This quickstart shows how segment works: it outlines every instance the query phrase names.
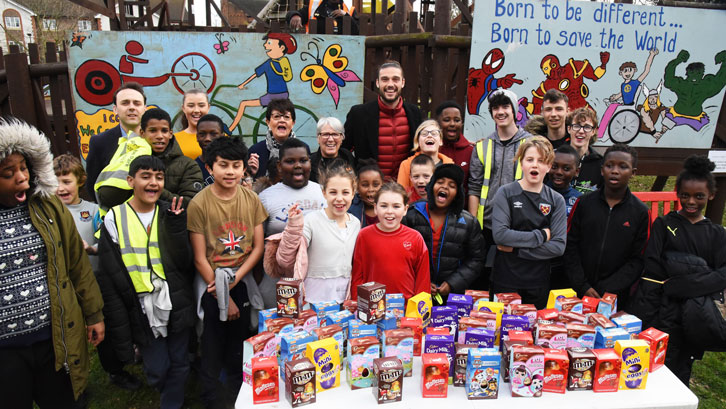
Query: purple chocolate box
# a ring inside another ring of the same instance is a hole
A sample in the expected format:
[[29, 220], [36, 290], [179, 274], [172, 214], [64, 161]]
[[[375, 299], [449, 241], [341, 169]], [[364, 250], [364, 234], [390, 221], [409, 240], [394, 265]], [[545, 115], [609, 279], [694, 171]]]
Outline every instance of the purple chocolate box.
[[501, 321], [501, 327], [500, 336], [501, 334], [500, 346], [502, 346], [504, 342], [509, 339], [508, 332], [511, 330], [529, 331], [531, 330], [528, 317], [524, 316], [518, 316], [514, 315], [504, 314]]
[[430, 326], [435, 327], [449, 327], [451, 335], [455, 335], [458, 327], [458, 318], [457, 311], [456, 307], [450, 306], [436, 306], [432, 307], [431, 320]]
[[465, 338], [465, 344], [476, 344], [480, 348], [493, 348], [495, 344], [495, 331], [481, 328], [470, 328], [466, 331]]
[[447, 301], [447, 306], [452, 306], [456, 308], [458, 317], [460, 317], [468, 315], [472, 308], [472, 297], [468, 295], [454, 294], [449, 294]]
[[449, 377], [453, 379], [455, 354], [454, 335], [426, 335], [425, 337], [424, 348], [421, 354], [428, 353], [445, 353], [449, 360]]

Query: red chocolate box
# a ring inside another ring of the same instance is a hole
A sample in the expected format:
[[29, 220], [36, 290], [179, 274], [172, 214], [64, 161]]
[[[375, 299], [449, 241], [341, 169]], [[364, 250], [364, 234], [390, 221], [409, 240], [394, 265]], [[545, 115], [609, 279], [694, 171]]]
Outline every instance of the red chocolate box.
[[651, 327], [639, 333], [637, 338], [645, 340], [650, 344], [651, 353], [650, 354], [650, 372], [652, 373], [664, 365], [665, 361], [667, 347], [668, 345], [669, 335], [655, 328]]
[[617, 392], [619, 388], [619, 380], [621, 365], [621, 358], [613, 349], [607, 348], [609, 349], [593, 349], [592, 352], [596, 358], [596, 375], [593, 384], [593, 392]]
[[422, 396], [425, 398], [447, 398], [448, 384], [449, 363], [447, 355], [443, 353], [435, 353], [431, 354], [422, 354]]
[[566, 350], [560, 349], [543, 348], [545, 352], [545, 358], [544, 381], [543, 390], [544, 392], [565, 393], [568, 379], [569, 358]]
[[269, 357], [256, 357], [251, 359], [252, 382], [253, 404], [267, 403], [279, 401], [279, 368], [276, 356]]

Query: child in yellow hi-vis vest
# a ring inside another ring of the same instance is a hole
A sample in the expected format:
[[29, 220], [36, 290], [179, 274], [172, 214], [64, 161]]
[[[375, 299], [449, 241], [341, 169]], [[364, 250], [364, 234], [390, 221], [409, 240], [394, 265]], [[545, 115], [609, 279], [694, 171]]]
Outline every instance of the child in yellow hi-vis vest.
[[195, 321], [195, 309], [191, 286], [193, 275], [191, 252], [186, 229], [186, 217], [180, 197], [174, 197], [170, 203], [159, 200], [164, 188], [165, 165], [158, 157], [145, 155], [132, 160], [126, 180], [133, 191], [133, 196], [127, 201], [110, 209], [104, 220], [99, 247], [99, 253], [102, 265], [98, 278], [104, 298], [104, 313], [115, 352], [123, 362], [131, 361], [134, 356], [133, 344], [140, 348], [148, 382], [160, 391], [161, 407], [181, 407], [184, 399], [184, 387], [189, 371], [188, 350], [189, 332]]
[[[516, 117], [518, 102], [516, 94], [509, 90], [503, 89], [497, 89], [488, 96], [489, 111], [496, 127], [493, 133], [476, 143], [470, 161], [468, 188], [467, 210], [478, 219], [482, 229], [487, 255], [486, 267], [490, 267], [493, 263], [494, 249], [494, 242], [492, 234], [492, 201], [498, 189], [502, 186], [522, 178], [521, 166], [514, 160], [519, 146], [532, 135], [516, 125]], [[488, 289], [488, 273], [484, 273], [474, 285], [474, 289]]]

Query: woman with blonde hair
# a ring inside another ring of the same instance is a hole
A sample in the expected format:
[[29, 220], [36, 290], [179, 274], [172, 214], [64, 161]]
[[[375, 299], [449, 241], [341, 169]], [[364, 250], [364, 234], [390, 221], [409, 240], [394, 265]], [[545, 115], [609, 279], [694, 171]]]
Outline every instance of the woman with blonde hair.
[[440, 126], [436, 120], [430, 119], [421, 123], [416, 130], [413, 142], [413, 155], [401, 163], [398, 174], [397, 182], [408, 190], [412, 187], [411, 179], [411, 163], [414, 157], [423, 154], [431, 157], [435, 165], [454, 163], [452, 159], [440, 153], [439, 150], [442, 145], [442, 134]]

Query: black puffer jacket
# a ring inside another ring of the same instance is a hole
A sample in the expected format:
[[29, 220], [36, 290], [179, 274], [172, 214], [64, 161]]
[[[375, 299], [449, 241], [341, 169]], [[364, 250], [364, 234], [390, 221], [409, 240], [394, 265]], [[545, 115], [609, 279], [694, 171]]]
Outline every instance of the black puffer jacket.
[[[97, 278], [103, 295], [107, 340], [110, 340], [119, 359], [124, 362], [130, 362], [134, 357], [133, 344], [146, 345], [153, 339], [153, 334], [141, 306], [136, 292], [122, 260], [118, 245], [113, 241], [103, 225], [99, 247], [99, 258], [101, 262], [101, 268]], [[194, 323], [196, 308], [192, 291], [194, 272], [192, 261], [192, 253], [188, 238], [186, 222], [186, 212], [176, 215], [168, 211], [169, 202], [159, 201], [159, 243], [164, 270], [169, 287], [172, 305], [168, 328], [169, 334], [191, 327]]]
[[[442, 228], [441, 239], [438, 249], [433, 249], [433, 234], [427, 205], [432, 206], [423, 200], [415, 202], [409, 209], [402, 222], [405, 225], [418, 231], [424, 239], [429, 250], [431, 279], [431, 283], [439, 285], [445, 281], [451, 288], [451, 293], [463, 293], [478, 277], [483, 272], [485, 256], [484, 251], [484, 242], [480, 226], [476, 218], [463, 208], [464, 204], [464, 192], [460, 185], [456, 197], [449, 210]], [[433, 177], [432, 182], [427, 186], [428, 196], [433, 201], [432, 189], [433, 183]], [[438, 256], [435, 264], [433, 257], [434, 250]]]
[[165, 178], [164, 189], [161, 196], [161, 200], [171, 202], [174, 196], [179, 196], [183, 198], [183, 207], [186, 208], [193, 197], [204, 187], [201, 169], [200, 169], [195, 160], [189, 158], [184, 155], [175, 137], [172, 137], [165, 151], [159, 154], [154, 154], [164, 162], [166, 168], [164, 173]]
[[[637, 291], [630, 308], [631, 312], [642, 319], [644, 328], [655, 327], [669, 334], [669, 354], [675, 349], [687, 347], [698, 357], [700, 350], [688, 339], [696, 339], [703, 335], [697, 328], [699, 320], [692, 320], [684, 326], [684, 307], [686, 300], [709, 295], [726, 287], [726, 232], [723, 227], [715, 225], [706, 219], [693, 224], [675, 211], [657, 219], [653, 224], [650, 237], [645, 254], [645, 269]], [[660, 284], [653, 281], [666, 282]]]

